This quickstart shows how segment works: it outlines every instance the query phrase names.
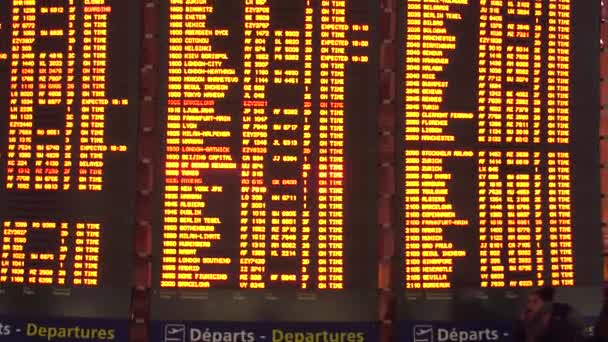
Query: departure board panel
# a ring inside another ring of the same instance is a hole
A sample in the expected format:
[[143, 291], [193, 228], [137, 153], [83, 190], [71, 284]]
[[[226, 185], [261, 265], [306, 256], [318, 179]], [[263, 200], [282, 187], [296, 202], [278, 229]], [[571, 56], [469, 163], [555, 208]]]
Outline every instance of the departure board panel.
[[597, 30], [580, 22], [597, 23], [597, 11], [592, 5], [570, 0], [457, 0], [451, 1], [409, 0], [402, 2], [402, 90], [400, 167], [402, 251], [402, 280], [405, 290], [468, 288], [524, 288], [548, 285], [558, 287], [599, 284], [600, 243], [598, 135], [598, 68], [596, 46], [582, 41], [598, 39]]
[[166, 24], [166, 101], [161, 112], [161, 121], [165, 128], [161, 146], [163, 153], [159, 227], [160, 263], [157, 267], [157, 285], [162, 289], [224, 289], [241, 290], [290, 289], [306, 291], [338, 291], [357, 288], [373, 288], [376, 258], [375, 233], [375, 123], [377, 71], [374, 44], [374, 8], [365, 0], [326, 1], [314, 0], [291, 1], [263, 0], [198, 1], [170, 0], [165, 7]]
[[0, 289], [9, 296], [26, 288], [28, 293], [42, 292], [46, 289], [74, 289], [93, 288], [110, 293], [117, 288], [128, 289], [130, 277], [131, 230], [134, 223], [133, 213], [137, 114], [137, 60], [134, 49], [138, 30], [130, 25], [136, 23], [137, 4], [116, 0], [80, 0], [26, 1], [10, 0], [0, 5], [0, 150]]

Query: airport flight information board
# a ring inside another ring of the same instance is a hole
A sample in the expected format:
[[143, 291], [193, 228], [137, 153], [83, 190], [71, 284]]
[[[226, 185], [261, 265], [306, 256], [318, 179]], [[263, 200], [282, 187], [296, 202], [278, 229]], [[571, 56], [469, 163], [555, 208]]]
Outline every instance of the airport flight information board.
[[402, 283], [406, 290], [468, 288], [522, 288], [549, 285], [560, 287], [598, 284], [600, 247], [598, 135], [598, 47], [589, 41], [598, 41], [596, 28], [584, 22], [597, 23], [598, 13], [594, 5], [570, 0], [523, 1], [519, 0], [410, 0], [402, 2], [402, 115], [400, 183], [402, 202]]
[[3, 1], [0, 10], [0, 206], [0, 288], [6, 290], [26, 287], [30, 289], [55, 288], [78, 289], [87, 288], [104, 289], [129, 288], [131, 265], [124, 260], [131, 260], [131, 232], [134, 222], [133, 214], [137, 115], [137, 60], [133, 48], [138, 30], [130, 26], [136, 23], [136, 1], [105, 0], [21, 1]]
[[164, 126], [160, 212], [160, 247], [157, 284], [161, 289], [279, 289], [339, 291], [356, 288], [373, 288], [376, 263], [374, 185], [376, 127], [375, 123], [377, 68], [375, 59], [373, 18], [376, 11], [367, 0], [324, 1], [232, 0], [203, 1], [169, 0], [166, 5], [166, 75], [166, 106], [160, 114]]

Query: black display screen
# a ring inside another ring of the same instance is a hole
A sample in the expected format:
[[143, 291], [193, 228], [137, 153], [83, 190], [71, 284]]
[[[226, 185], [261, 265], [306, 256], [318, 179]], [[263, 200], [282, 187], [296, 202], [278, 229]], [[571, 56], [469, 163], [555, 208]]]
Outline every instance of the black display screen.
[[494, 0], [437, 2], [421, 0], [401, 2], [403, 45], [401, 60], [403, 66], [401, 123], [400, 208], [402, 240], [400, 281], [403, 290], [478, 288], [516, 289], [542, 286], [569, 287], [598, 285], [600, 280], [600, 212], [598, 106], [598, 7], [590, 3], [565, 0], [539, 1], [506, 1]]
[[279, 291], [311, 293], [339, 293], [374, 289], [377, 258], [376, 235], [375, 176], [376, 159], [377, 55], [374, 26], [376, 9], [367, 1], [230, 1], [195, 3], [171, 1], [162, 10], [166, 60], [160, 78], [166, 81], [161, 102], [162, 152], [157, 244], [159, 255], [155, 270], [155, 286], [165, 291], [209, 290], [209, 298], [215, 298], [223, 290], [231, 293], [260, 294]]

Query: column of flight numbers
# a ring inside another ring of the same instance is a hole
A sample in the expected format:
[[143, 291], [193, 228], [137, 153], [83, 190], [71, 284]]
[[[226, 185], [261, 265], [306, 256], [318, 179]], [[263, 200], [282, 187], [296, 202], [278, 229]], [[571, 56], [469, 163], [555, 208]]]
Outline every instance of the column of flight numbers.
[[75, 93], [74, 75], [75, 57], [74, 49], [75, 39], [75, 7], [72, 1], [64, 1], [63, 7], [57, 6], [50, 7], [40, 6], [38, 10], [39, 18], [60, 18], [67, 23], [66, 29], [55, 27], [44, 27], [44, 20], [39, 20], [38, 40], [55, 42], [60, 46], [68, 45], [65, 52], [56, 51], [40, 52], [37, 68], [38, 74], [38, 92], [32, 96], [37, 98], [37, 102], [40, 112], [34, 113], [34, 117], [44, 115], [46, 111], [65, 110], [66, 120], [65, 127], [53, 129], [33, 129], [33, 134], [39, 142], [41, 139], [44, 143], [35, 145], [35, 167], [34, 190], [65, 190], [69, 189], [71, 163], [71, 144], [70, 135], [73, 128], [73, 100]]
[[[519, 2], [508, 2], [507, 13], [512, 20], [507, 21], [506, 37], [503, 41], [506, 45], [506, 57], [505, 88], [506, 118], [505, 143], [540, 143], [541, 100], [540, 96], [541, 80], [541, 43], [543, 6], [542, 2], [517, 1]], [[521, 19], [529, 19], [528, 22], [534, 22], [534, 25], [521, 23]]]
[[[295, 283], [300, 279], [298, 269], [287, 266], [287, 260], [296, 261], [294, 264], [299, 266], [302, 256], [299, 252], [309, 243], [298, 238], [304, 238], [304, 232], [298, 234], [299, 226], [298, 213], [302, 211], [299, 204], [301, 193], [298, 188], [298, 179], [292, 177], [300, 175], [300, 168], [302, 145], [300, 129], [300, 98], [293, 109], [290, 103], [281, 103], [281, 108], [273, 107], [269, 123], [272, 127], [272, 132], [269, 137], [271, 147], [269, 151], [272, 161], [272, 169], [280, 172], [269, 172], [272, 179], [269, 193], [270, 199], [269, 209], [271, 218], [270, 225], [270, 255], [268, 261], [269, 280], [273, 282]], [[300, 70], [289, 68], [293, 66], [299, 66], [300, 57], [301, 32], [293, 30], [276, 30], [272, 32], [274, 45], [272, 57], [274, 67], [271, 83], [285, 87], [297, 87], [300, 83]], [[284, 269], [277, 270], [273, 269], [273, 259], [286, 266]]]
[[[30, 284], [65, 284], [66, 271], [65, 268], [66, 264], [67, 247], [65, 244], [68, 233], [68, 223], [46, 222], [30, 222], [27, 228], [28, 233], [36, 232], [41, 235], [54, 234], [59, 233], [60, 244], [58, 253], [53, 253], [56, 252], [51, 250], [41, 251], [37, 250], [25, 253], [25, 268], [27, 275], [26, 283]], [[25, 241], [22, 242], [24, 247], [26, 243], [30, 242], [29, 245], [35, 245], [49, 243], [45, 240], [41, 241], [36, 241], [34, 237], [26, 234]], [[27, 247], [23, 249], [27, 252]], [[29, 239], [34, 241], [27, 241]]]
[[480, 241], [481, 287], [527, 287], [543, 285], [544, 258], [541, 243], [542, 236], [541, 175], [536, 172], [540, 164], [540, 152], [518, 151], [520, 152], [481, 151], [479, 160], [480, 184], [479, 196], [480, 208]]
[[[531, 243], [530, 218], [530, 174], [515, 174], [500, 170], [506, 167], [520, 165], [528, 165], [528, 152], [518, 152], [518, 159], [512, 151], [504, 153], [499, 151], [486, 152], [482, 151], [480, 159], [480, 241], [481, 287], [492, 287], [517, 286], [517, 282], [511, 283], [509, 275], [519, 271], [532, 271], [530, 258], [532, 248]], [[519, 266], [518, 256], [523, 260], [524, 265]], [[500, 173], [506, 173], [504, 180], [500, 178]], [[525, 285], [529, 281], [524, 280]]]
[[519, 169], [523, 172], [506, 173], [506, 179], [507, 235], [506, 233], [507, 257], [506, 270], [511, 276], [508, 283], [508, 287], [528, 287], [544, 285], [543, 274], [544, 255], [541, 245], [543, 227], [541, 205], [541, 175], [536, 171], [540, 165], [540, 152], [517, 151], [519, 152], [506, 151], [505, 167]]
[[[298, 190], [301, 158], [302, 148], [307, 148], [310, 155], [310, 139], [307, 144], [301, 137], [300, 101], [293, 109], [287, 103], [281, 103], [282, 107], [267, 108], [266, 94], [269, 84], [280, 85], [287, 87], [297, 86], [301, 83], [300, 70], [288, 67], [301, 61], [301, 32], [293, 30], [269, 30], [271, 18], [270, 7], [263, 3], [245, 7], [245, 61], [246, 67], [244, 83], [245, 92], [244, 105], [254, 109], [245, 108], [245, 112], [253, 113], [253, 124], [247, 120], [243, 127], [255, 130], [270, 130], [270, 134], [255, 132], [244, 134], [244, 146], [252, 141], [248, 138], [266, 138], [267, 140], [258, 139], [256, 145], [267, 144], [266, 156], [254, 156], [251, 163], [252, 171], [243, 171], [242, 177], [253, 177], [262, 164], [255, 162], [267, 157], [272, 163], [272, 168], [265, 172], [258, 172], [256, 176], [271, 178], [269, 187], [263, 190], [268, 206], [263, 208], [269, 217], [262, 218], [253, 214], [253, 223], [265, 224], [264, 229], [260, 226], [252, 228], [253, 235], [242, 234], [241, 253], [257, 253], [264, 258], [256, 258], [257, 262], [251, 266], [241, 266], [241, 286], [258, 287], [267, 287], [266, 279], [272, 282], [294, 283], [298, 281], [298, 272], [302, 283], [308, 282], [307, 268], [309, 263], [310, 237], [310, 219], [303, 209], [308, 209], [306, 199]], [[274, 271], [273, 266], [275, 260], [278, 264], [287, 265], [287, 260], [296, 261], [296, 265], [301, 265], [301, 273], [289, 267]], [[263, 199], [262, 195], [251, 194], [250, 200]], [[252, 85], [245, 84], [253, 80], [254, 93], [251, 97]], [[251, 186], [250, 192], [262, 193]], [[271, 59], [273, 63], [272, 77], [270, 77]], [[298, 212], [302, 212], [302, 218], [298, 223]], [[272, 172], [279, 169], [281, 178], [275, 177], [280, 174]], [[252, 59], [256, 62], [252, 65], [246, 64]], [[242, 239], [258, 240], [250, 243]], [[303, 226], [299, 235], [300, 221]], [[303, 208], [297, 204], [302, 200]], [[255, 68], [247, 71], [247, 66]], [[249, 219], [242, 218], [244, 224]], [[304, 116], [310, 116], [310, 110]], [[245, 273], [258, 272], [253, 275]], [[264, 265], [259, 264], [265, 259]], [[244, 281], [250, 281], [248, 286]]]
[[[479, 142], [499, 143], [503, 141], [509, 143], [540, 143], [541, 101], [540, 97], [541, 49], [541, 40], [542, 26], [540, 21], [543, 13], [542, 2], [516, 1], [509, 1], [505, 4], [501, 1], [481, 0], [480, 20], [479, 69]], [[525, 21], [536, 24], [524, 24], [522, 19], [533, 19]], [[503, 15], [503, 8], [507, 14]], [[502, 31], [506, 28], [504, 36]]]
[[[502, 142], [513, 143], [540, 143], [540, 119], [541, 113], [540, 84], [541, 62], [541, 34], [542, 26], [540, 22], [543, 11], [542, 2], [510, 1], [505, 4], [501, 1], [481, 0], [479, 59], [479, 142], [498, 143]], [[535, 25], [522, 23], [523, 18], [531, 18]], [[503, 9], [508, 14], [503, 16]], [[506, 28], [505, 35], [502, 29]]]
[[[490, 143], [540, 143], [541, 100], [540, 95], [541, 51], [541, 35], [542, 31], [541, 18], [543, 13], [542, 2], [516, 1], [509, 1], [505, 4], [501, 1], [481, 0], [480, 5], [479, 83], [479, 128], [478, 141]], [[521, 19], [533, 19], [527, 21], [535, 24], [524, 24]], [[503, 8], [507, 14], [503, 16]]]
[[[58, 137], [62, 131], [58, 129], [38, 129], [34, 130], [32, 122], [34, 116], [33, 111], [34, 102], [40, 106], [54, 106], [62, 104], [64, 78], [63, 66], [64, 52], [41, 52], [36, 64], [36, 54], [32, 52], [32, 45], [38, 35], [38, 39], [54, 40], [65, 39], [66, 31], [57, 28], [47, 29], [40, 24], [36, 25], [36, 14], [47, 14], [51, 13], [56, 16], [65, 12], [61, 7], [20, 8], [16, 5], [12, 12], [19, 13], [19, 12], [28, 13], [27, 17], [32, 20], [32, 23], [20, 23], [18, 15], [13, 17], [14, 35], [19, 36], [19, 27], [28, 28], [28, 37], [27, 41], [17, 39], [13, 41], [16, 45], [24, 43], [30, 46], [22, 46], [22, 50], [26, 49], [32, 53], [24, 54], [32, 58], [31, 62], [26, 63], [15, 58], [13, 62], [13, 67], [17, 67], [21, 64], [30, 66], [27, 71], [22, 69], [21, 72], [33, 75], [22, 77], [31, 82], [27, 87], [30, 91], [20, 95], [27, 95], [29, 99], [23, 99], [19, 102], [30, 104], [19, 115], [15, 114], [11, 115], [11, 119], [9, 135], [9, 151], [15, 151], [16, 134], [20, 135], [18, 149], [20, 155], [28, 159], [32, 157], [32, 139], [35, 131], [36, 136]], [[18, 173], [27, 175], [16, 177], [28, 183], [33, 181], [35, 190], [58, 190], [60, 177], [60, 154], [61, 146], [56, 144], [37, 144], [35, 150], [35, 177], [30, 178], [30, 172], [29, 161], [21, 161], [9, 160], [8, 189], [14, 188], [10, 181], [14, 177], [10, 174], [15, 170], [9, 167], [19, 163]], [[38, 71], [38, 92], [34, 93], [34, 65]], [[12, 76], [11, 81], [11, 89], [18, 89], [18, 76]], [[22, 184], [18, 189], [29, 189], [31, 184]], [[26, 122], [12, 122], [18, 116]], [[73, 94], [73, 87], [68, 83], [69, 94]], [[28, 127], [32, 129], [19, 129], [13, 130], [12, 127]], [[20, 72], [13, 68], [11, 75], [16, 75]], [[11, 104], [16, 104], [20, 101], [12, 99]], [[15, 153], [9, 152], [9, 158], [14, 157]], [[55, 139], [47, 137], [46, 141]], [[19, 108], [11, 106], [12, 110]], [[69, 21], [72, 28], [74, 23]]]
[[222, 224], [221, 218], [212, 216], [212, 212], [206, 209], [207, 197], [222, 195], [224, 189], [222, 185], [208, 183], [203, 172], [210, 173], [214, 170], [235, 170], [237, 165], [232, 159], [229, 145], [230, 131], [221, 129], [231, 122], [230, 114], [216, 114], [216, 101], [224, 97], [229, 84], [238, 82], [234, 69], [224, 68], [228, 56], [224, 53], [213, 51], [212, 40], [227, 37], [229, 32], [223, 29], [208, 29], [207, 18], [214, 10], [213, 4], [186, 4], [186, 0], [171, 0], [169, 26], [168, 89], [164, 202], [163, 251], [161, 287], [208, 288], [214, 283], [228, 281], [228, 274], [215, 269], [211, 271], [206, 270], [213, 265], [221, 269], [233, 261], [227, 257], [201, 257], [201, 249], [210, 248], [222, 235], [215, 230]]
[[[504, 58], [503, 35], [504, 18], [502, 10], [504, 5], [502, 1], [480, 0], [480, 32], [479, 55], [479, 88], [478, 97], [479, 105], [478, 142], [499, 143], [503, 141], [503, 101], [506, 91], [503, 87], [504, 79], [503, 72], [505, 68]], [[503, 159], [502, 151], [479, 151], [479, 178], [480, 252], [480, 281], [481, 287], [505, 287], [505, 267], [503, 260], [505, 226], [507, 219], [503, 217], [504, 207], [503, 199], [505, 194], [499, 172]]]
[[[33, 101], [38, 104], [38, 108], [43, 108], [47, 110], [53, 110], [55, 106], [64, 106], [64, 93], [73, 92], [73, 84], [67, 83], [68, 79], [64, 79], [64, 58], [68, 53], [54, 51], [50, 52], [40, 52], [37, 65], [38, 77], [37, 81], [38, 91], [32, 94]], [[35, 161], [34, 190], [59, 190], [61, 175], [61, 155], [62, 145], [61, 136], [63, 129], [38, 129], [34, 128], [32, 133], [36, 140], [44, 142], [36, 145], [35, 150]], [[37, 40], [47, 40], [63, 44], [69, 31], [61, 28], [44, 26], [44, 20], [39, 20], [37, 34]], [[65, 7], [38, 7], [40, 18], [44, 15], [50, 15], [54, 17], [65, 17]], [[65, 76], [72, 76], [73, 81], [73, 73]], [[41, 113], [34, 113], [35, 117]], [[64, 90], [64, 84], [68, 87]]]
[[504, 27], [502, 12], [502, 1], [490, 0], [480, 0], [480, 18], [479, 67], [479, 77], [478, 110], [479, 116], [478, 127], [478, 141], [482, 143], [486, 142], [493, 143], [498, 143], [502, 142], [502, 114], [503, 116], [502, 100], [504, 91], [502, 86], [504, 65], [503, 60], [503, 55], [502, 32]]
[[[484, 250], [484, 255], [481, 262], [482, 286], [528, 287], [543, 283], [542, 274], [534, 271], [542, 271], [542, 251], [540, 247], [540, 241], [536, 242], [534, 238], [543, 236], [534, 234], [542, 229], [540, 182], [540, 174], [537, 174], [540, 153], [519, 152], [507, 151], [503, 159], [494, 159], [501, 166], [489, 167], [487, 169], [528, 165], [527, 173], [507, 174], [498, 182], [488, 182], [500, 188], [500, 196], [487, 195], [485, 204], [480, 199], [480, 206], [488, 206], [493, 209], [501, 206], [502, 211], [506, 213], [506, 218], [500, 217], [502, 227], [482, 227], [482, 233], [490, 232], [490, 241], [485, 240], [485, 236], [481, 235], [481, 244]], [[487, 54], [501, 61], [489, 61], [490, 71], [498, 71], [491, 66], [500, 64], [503, 78], [501, 83], [503, 99], [481, 100], [482, 95], [480, 90], [480, 103], [491, 103], [490, 108], [504, 107], [504, 116], [499, 118], [493, 113], [489, 114], [489, 134], [501, 135], [499, 140], [509, 143], [540, 143], [541, 100], [540, 95], [541, 50], [541, 35], [542, 27], [540, 23], [543, 11], [541, 2], [507, 2], [506, 13], [501, 19], [501, 25], [490, 23], [490, 32], [498, 34], [491, 29], [506, 26], [506, 35], [491, 35], [494, 39], [488, 42], [501, 45], [502, 54], [492, 53], [492, 47], [485, 46]], [[497, 3], [492, 3], [487, 13], [496, 20], [496, 10], [504, 7]], [[532, 18], [533, 25], [522, 23], [521, 18]], [[484, 221], [491, 224], [496, 221], [495, 217]], [[488, 137], [487, 142], [497, 142], [494, 138]], [[496, 91], [490, 90], [490, 95], [498, 95]], [[480, 125], [484, 125], [484, 121], [480, 119]]]
[[35, 81], [34, 77], [36, 55], [33, 49], [37, 28], [35, 3], [26, 3], [17, 0], [13, 0], [11, 58], [9, 110], [9, 123], [6, 189], [29, 190], [32, 177], [30, 173], [33, 141], [33, 113], [34, 103], [33, 98]]
[[[35, 129], [35, 135], [38, 141], [45, 140], [45, 144], [37, 144], [35, 150], [35, 165], [34, 190], [58, 190], [60, 178], [61, 146], [57, 140], [61, 133], [61, 129]], [[38, 86], [37, 101], [39, 106], [54, 106], [62, 103], [64, 79], [62, 79], [64, 54], [61, 52], [41, 52], [39, 56], [38, 69]], [[50, 35], [55, 34], [62, 38], [66, 34], [62, 30], [50, 29], [52, 30], [42, 29], [39, 32], [41, 39], [48, 38]]]
[[27, 222], [16, 222], [6, 221], [3, 222], [2, 241], [0, 253], [1, 253], [0, 264], [0, 283], [4, 283], [8, 282], [13, 283], [25, 283], [26, 256], [24, 247], [27, 240], [26, 236], [29, 228]]
[[[64, 284], [66, 275], [64, 262], [67, 250], [64, 244], [67, 233], [67, 224], [62, 222], [60, 235], [61, 243], [59, 252], [59, 256], [49, 252], [29, 252], [27, 247], [29, 242], [28, 239], [28, 233], [35, 231], [42, 234], [54, 233], [58, 225], [56, 222], [45, 222], [5, 221], [3, 225], [2, 258], [1, 256], [0, 282], [31, 284]], [[52, 282], [54, 276], [58, 276], [57, 283]], [[61, 259], [61, 263], [56, 263], [57, 259]]]
[[504, 244], [503, 239], [504, 231], [503, 227], [506, 221], [503, 212], [504, 205], [503, 203], [504, 191], [500, 177], [500, 169], [503, 158], [501, 151], [480, 151], [478, 164], [479, 179], [478, 202], [479, 200], [480, 259], [480, 283], [481, 287], [505, 287], [505, 267], [502, 261]]
[[265, 276], [268, 271], [267, 266], [267, 229], [270, 220], [267, 216], [266, 202], [268, 189], [265, 183], [265, 160], [268, 153], [268, 104], [266, 96], [270, 79], [269, 65], [270, 61], [270, 7], [264, 0], [255, 4], [245, 1], [244, 39], [243, 114], [241, 190], [241, 224], [240, 228], [241, 238], [239, 284], [240, 288], [266, 288]]
[[510, 287], [525, 287], [540, 286], [544, 285], [543, 276], [543, 252], [541, 247], [542, 231], [543, 224], [541, 214], [541, 175], [536, 172], [540, 164], [540, 152], [517, 151], [519, 152], [506, 151], [505, 156], [505, 169], [521, 170], [521, 172], [503, 172], [505, 180], [504, 185], [506, 195], [507, 229], [505, 242], [503, 236], [500, 237], [506, 247], [506, 259], [505, 271], [509, 274], [504, 283]]

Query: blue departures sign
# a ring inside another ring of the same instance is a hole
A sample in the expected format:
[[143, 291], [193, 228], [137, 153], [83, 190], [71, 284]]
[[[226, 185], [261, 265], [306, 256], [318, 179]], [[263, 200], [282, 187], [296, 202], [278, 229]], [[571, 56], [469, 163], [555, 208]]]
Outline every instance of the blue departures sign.
[[128, 341], [128, 332], [129, 322], [126, 320], [106, 320], [74, 318], [41, 319], [31, 318], [14, 318], [0, 317], [0, 340], [14, 342], [23, 342], [52, 341], [56, 342], [113, 341]]
[[251, 323], [229, 322], [205, 322], [201, 321], [171, 322], [156, 321], [151, 324], [150, 342], [252, 342], [256, 341], [269, 342], [374, 342], [378, 340], [378, 332], [376, 323], [298, 323], [266, 322]]
[[[503, 320], [501, 321], [463, 321], [459, 322], [439, 321], [402, 321], [398, 323], [396, 341], [401, 342], [507, 342], [511, 342], [515, 341], [513, 335], [514, 325], [514, 321]], [[585, 319], [585, 336], [593, 336], [594, 332], [593, 327], [598, 318], [589, 317]]]

